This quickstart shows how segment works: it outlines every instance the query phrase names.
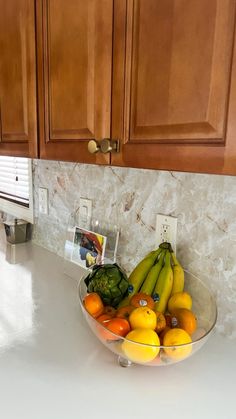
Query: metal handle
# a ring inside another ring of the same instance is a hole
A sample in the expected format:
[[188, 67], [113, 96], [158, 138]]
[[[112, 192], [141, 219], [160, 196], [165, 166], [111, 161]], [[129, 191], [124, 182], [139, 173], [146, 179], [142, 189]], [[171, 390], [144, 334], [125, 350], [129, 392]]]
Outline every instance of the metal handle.
[[88, 143], [88, 150], [91, 154], [95, 154], [96, 153], [100, 150], [100, 146], [97, 141], [93, 140], [90, 140]]
[[102, 140], [101, 140], [100, 144], [95, 140], [90, 140], [88, 144], [88, 151], [93, 154], [99, 152], [97, 151], [101, 151], [104, 154], [111, 152], [119, 152], [119, 140], [113, 140], [106, 138]]
[[101, 146], [100, 146], [102, 153], [115, 152], [119, 152], [119, 141], [117, 140], [113, 140], [106, 138], [101, 141]]

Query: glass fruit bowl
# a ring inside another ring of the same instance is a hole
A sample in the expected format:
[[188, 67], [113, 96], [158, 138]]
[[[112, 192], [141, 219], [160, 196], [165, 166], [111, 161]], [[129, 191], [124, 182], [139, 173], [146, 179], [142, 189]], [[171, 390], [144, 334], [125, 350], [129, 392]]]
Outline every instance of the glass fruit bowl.
[[78, 285], [79, 300], [82, 312], [91, 330], [97, 337], [109, 350], [118, 355], [119, 364], [124, 367], [132, 365], [133, 363], [148, 366], [164, 366], [180, 362], [191, 356], [203, 346], [213, 331], [217, 318], [217, 307], [214, 297], [204, 283], [198, 278], [185, 270], [185, 286], [184, 290], [192, 296], [193, 303], [192, 310], [197, 319], [197, 328], [191, 337], [193, 342], [174, 346], [153, 345], [137, 343], [117, 335], [110, 331], [87, 312], [82, 301], [87, 294], [87, 288], [84, 282], [85, 277], [82, 277]]

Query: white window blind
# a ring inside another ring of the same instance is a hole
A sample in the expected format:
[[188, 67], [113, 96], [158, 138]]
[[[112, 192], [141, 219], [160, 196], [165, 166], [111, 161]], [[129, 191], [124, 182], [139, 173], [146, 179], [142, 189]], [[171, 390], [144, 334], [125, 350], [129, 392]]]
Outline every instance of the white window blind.
[[26, 158], [0, 156], [0, 198], [2, 198], [26, 207], [29, 207], [29, 166], [28, 159]]
[[31, 159], [25, 158], [12, 157], [0, 156], [0, 211], [19, 219], [23, 219], [33, 224], [34, 223], [33, 204], [33, 195], [32, 172], [32, 163]]

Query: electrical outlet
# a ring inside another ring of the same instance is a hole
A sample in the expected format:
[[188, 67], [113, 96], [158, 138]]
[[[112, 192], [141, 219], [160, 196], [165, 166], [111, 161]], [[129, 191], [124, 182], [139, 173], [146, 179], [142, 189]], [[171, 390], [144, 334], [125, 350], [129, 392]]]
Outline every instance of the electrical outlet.
[[87, 228], [90, 224], [92, 212], [92, 200], [84, 198], [80, 198], [79, 203], [79, 225], [84, 228]]
[[49, 189], [40, 187], [38, 192], [39, 206], [39, 213], [47, 215], [48, 213], [48, 190]]
[[156, 242], [158, 247], [162, 242], [170, 242], [174, 252], [176, 253], [177, 230], [177, 218], [160, 214], [157, 214], [156, 221]]

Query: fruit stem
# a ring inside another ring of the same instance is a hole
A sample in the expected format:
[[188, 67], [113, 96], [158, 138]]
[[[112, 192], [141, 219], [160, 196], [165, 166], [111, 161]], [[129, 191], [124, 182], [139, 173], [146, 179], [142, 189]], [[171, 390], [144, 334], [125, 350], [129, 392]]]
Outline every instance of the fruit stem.
[[173, 249], [171, 245], [171, 243], [169, 243], [169, 251], [172, 253], [174, 253]]
[[159, 247], [159, 248], [164, 249], [165, 249], [169, 250], [171, 246], [172, 245], [168, 242], [164, 242], [160, 244]]

